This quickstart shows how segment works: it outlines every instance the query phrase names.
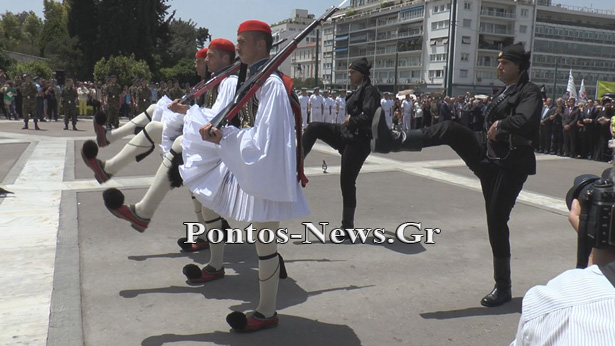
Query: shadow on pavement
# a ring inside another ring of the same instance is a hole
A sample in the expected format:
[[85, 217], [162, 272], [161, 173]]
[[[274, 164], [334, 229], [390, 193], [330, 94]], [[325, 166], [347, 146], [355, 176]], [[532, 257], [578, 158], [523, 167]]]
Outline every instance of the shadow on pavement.
[[[250, 268], [246, 266], [237, 265], [232, 268], [237, 270], [238, 275], [227, 275], [222, 279], [196, 285], [186, 282], [187, 286], [174, 286], [153, 288], [121, 290], [118, 294], [124, 298], [134, 298], [141, 295], [148, 294], [183, 294], [187, 293], [200, 294], [207, 299], [231, 299], [245, 302], [229, 307], [234, 310], [246, 311], [255, 308], [255, 305], [259, 298], [258, 282], [256, 269]], [[307, 301], [309, 297], [316, 296], [325, 293], [337, 291], [348, 291], [371, 287], [374, 285], [362, 286], [350, 285], [350, 286], [330, 288], [308, 292], [298, 285], [296, 281], [290, 277], [280, 280], [277, 301], [277, 308], [281, 310], [289, 307], [301, 304]]]
[[478, 316], [499, 315], [518, 313], [521, 313], [522, 297], [516, 297], [510, 302], [498, 307], [489, 308], [485, 307], [473, 307], [464, 309], [444, 311], [439, 311], [419, 314], [425, 319], [436, 319], [441, 320], [457, 318]]
[[164, 345], [179, 342], [208, 342], [220, 345], [231, 345], [235, 346], [244, 345], [258, 346], [263, 345], [282, 345], [305, 346], [325, 345], [348, 346], [354, 346], [361, 345], [361, 341], [351, 328], [345, 325], [330, 324], [290, 315], [279, 315], [280, 320], [278, 328], [247, 334], [236, 333], [231, 331], [227, 332], [219, 331], [211, 333], [186, 335], [174, 334], [167, 334], [151, 336], [143, 340], [141, 345], [148, 346]]

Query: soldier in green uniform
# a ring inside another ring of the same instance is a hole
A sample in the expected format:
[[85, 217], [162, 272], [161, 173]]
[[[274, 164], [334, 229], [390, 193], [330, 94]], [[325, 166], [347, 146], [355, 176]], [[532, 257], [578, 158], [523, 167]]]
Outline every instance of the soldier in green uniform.
[[101, 87], [101, 99], [102, 97], [101, 106], [101, 111], [105, 114], [107, 113], [108, 109], [108, 105], [107, 103], [108, 99], [107, 88], [109, 84], [110, 77], [106, 75], [104, 84]]
[[24, 74], [24, 82], [21, 86], [21, 92], [23, 96], [22, 107], [22, 116], [24, 117], [24, 121], [25, 125], [22, 129], [28, 129], [29, 118], [32, 117], [35, 125], [35, 130], [41, 130], [38, 126], [38, 119], [36, 109], [36, 98], [38, 91], [36, 85], [32, 81], [30, 74]]
[[146, 110], [149, 105], [151, 105], [151, 90], [146, 80], [142, 78], [141, 83], [141, 85], [137, 91], [138, 94], [137, 105], [138, 103], [137, 114], [140, 114]]
[[76, 108], [77, 92], [73, 85], [73, 80], [69, 78], [70, 79], [66, 79], [65, 87], [63, 88], [61, 93], [62, 99], [62, 103], [64, 114], [64, 123], [65, 125], [64, 130], [68, 130], [69, 119], [72, 123], [72, 129], [76, 131], [77, 130], [76, 125], [77, 119]]
[[182, 97], [184, 94], [182, 89], [180, 88], [179, 83], [177, 80], [174, 80], [173, 89], [172, 87], [169, 91], [169, 98], [173, 100], [182, 98]]
[[109, 85], [107, 87], [107, 118], [108, 120], [107, 125], [107, 129], [113, 127], [117, 129], [119, 126], [120, 93], [121, 95], [122, 90], [119, 84], [117, 84], [117, 77], [114, 75], [111, 77]]
[[139, 88], [139, 79], [135, 77], [132, 81], [132, 85], [129, 87], [130, 101], [129, 107], [130, 109], [129, 114], [130, 112], [130, 116], [136, 114], [141, 114], [137, 112], [138, 88]]

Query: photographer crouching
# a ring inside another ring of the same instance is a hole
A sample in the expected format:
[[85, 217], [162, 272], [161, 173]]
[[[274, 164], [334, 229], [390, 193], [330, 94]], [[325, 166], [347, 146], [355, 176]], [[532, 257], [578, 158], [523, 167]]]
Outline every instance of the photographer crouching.
[[603, 173], [603, 179], [590, 175], [581, 175], [575, 179], [575, 183], [566, 196], [566, 202], [570, 209], [569, 221], [578, 234], [577, 269], [568, 270], [549, 281], [546, 286], [535, 286], [528, 291], [523, 299], [522, 312], [516, 337], [510, 346], [525, 345], [615, 345], [615, 221], [612, 217], [615, 210], [615, 190], [609, 169]]

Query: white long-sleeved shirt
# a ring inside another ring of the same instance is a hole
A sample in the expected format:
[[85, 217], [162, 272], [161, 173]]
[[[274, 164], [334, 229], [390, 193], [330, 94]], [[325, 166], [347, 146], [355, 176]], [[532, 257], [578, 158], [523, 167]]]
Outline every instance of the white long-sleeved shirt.
[[596, 265], [583, 269], [574, 269], [566, 271], [553, 279], [545, 286], [535, 286], [528, 291], [523, 299], [522, 312], [516, 337], [510, 346], [530, 345], [534, 346], [540, 345], [609, 346], [615, 345], [615, 288]]

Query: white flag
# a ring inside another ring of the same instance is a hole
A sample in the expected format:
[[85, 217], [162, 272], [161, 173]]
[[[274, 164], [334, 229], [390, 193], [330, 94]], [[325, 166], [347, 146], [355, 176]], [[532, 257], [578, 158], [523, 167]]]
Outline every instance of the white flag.
[[570, 97], [577, 99], [577, 94], [575, 85], [574, 80], [574, 78], [572, 74], [572, 70], [570, 70], [568, 82], [566, 91], [569, 92]]
[[585, 101], [587, 97], [587, 94], [586, 89], [584, 83], [584, 79], [582, 79], [580, 87], [578, 97], [579, 95], [579, 101]]

